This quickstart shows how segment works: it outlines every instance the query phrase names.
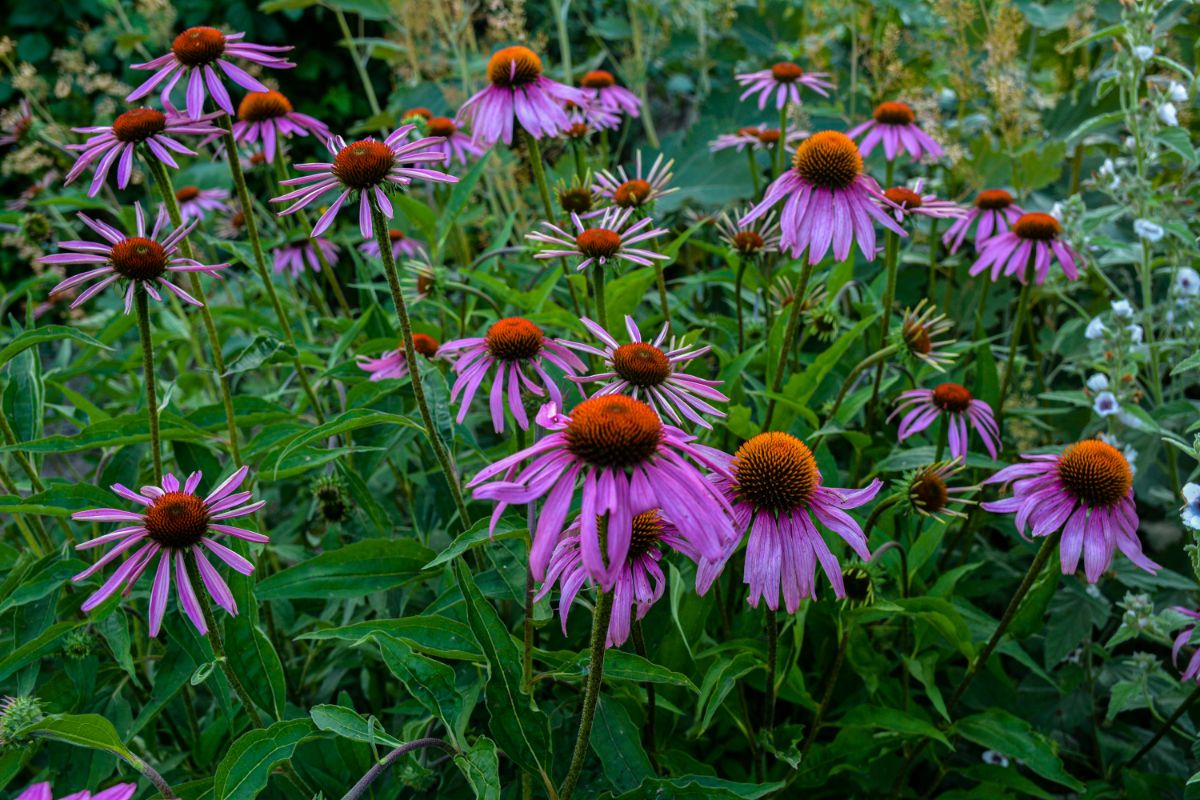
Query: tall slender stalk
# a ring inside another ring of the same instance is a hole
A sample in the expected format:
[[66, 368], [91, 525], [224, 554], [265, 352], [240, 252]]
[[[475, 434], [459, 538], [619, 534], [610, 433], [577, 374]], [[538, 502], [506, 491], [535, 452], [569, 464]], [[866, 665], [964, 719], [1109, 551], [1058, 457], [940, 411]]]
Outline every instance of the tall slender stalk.
[[738, 352], [744, 352], [745, 345], [744, 322], [743, 296], [744, 275], [746, 267], [746, 256], [739, 254], [735, 277], [735, 284], [734, 301], [736, 312], [738, 335]]
[[671, 318], [668, 294], [665, 281], [664, 267], [660, 261], [655, 260], [654, 265], [655, 270], [657, 287], [664, 320], [669, 327], [671, 323]]
[[405, 743], [395, 748], [376, 764], [343, 796], [342, 800], [356, 800], [364, 796], [372, 783], [389, 769], [395, 761], [407, 753], [426, 747], [438, 747], [451, 754], [458, 754], [457, 748], [442, 739], [434, 738], [424, 738]]
[[791, 311], [780, 346], [779, 358], [771, 387], [771, 396], [768, 400], [768, 406], [763, 428], [764, 432], [770, 427], [776, 403], [776, 397], [782, 389], [784, 375], [786, 371], [788, 359], [796, 337], [796, 330], [813, 268], [808, 257], [808, 253], [806, 249], [801, 255], [802, 271], [793, 296]]
[[1034, 275], [1034, 269], [1036, 258], [1036, 250], [1032, 250], [1025, 269], [1023, 286], [1020, 293], [1015, 322], [1013, 327], [1004, 375], [1002, 379], [996, 410], [997, 424], [1002, 423], [1005, 401], [1012, 384], [1012, 375], [1014, 370], [1016, 353], [1025, 325], [1026, 317], [1028, 313]]
[[753, 197], [758, 198], [761, 191], [761, 181], [756, 153], [752, 146], [747, 146], [746, 150], [748, 159], [749, 172], [752, 180], [753, 192]]
[[372, 194], [370, 201], [373, 226], [376, 239], [379, 244], [391, 294], [397, 312], [406, 359], [410, 367], [409, 373], [414, 395], [428, 439], [449, 486], [464, 529], [468, 528], [471, 521], [464, 500], [460, 484], [447, 450], [436, 429], [425, 393], [420, 373], [418, 356], [413, 343], [411, 322], [401, 288], [388, 234], [387, 221]]
[[[608, 627], [611, 616], [613, 598], [611, 592], [598, 591], [597, 601], [593, 613], [593, 624], [591, 634], [589, 667], [585, 689], [584, 703], [573, 754], [566, 777], [558, 792], [560, 800], [569, 800], [578, 782], [588, 749], [590, 733], [601, 688]], [[601, 524], [607, 525], [607, 517]]]
[[[885, 234], [885, 269], [886, 273], [884, 294], [881, 306], [881, 319], [878, 350], [886, 348], [891, 319], [891, 312], [894, 301], [898, 269], [899, 236], [889, 229]], [[875, 422], [876, 408], [885, 365], [881, 362], [877, 368], [871, 397], [868, 403], [866, 426], [866, 432], [868, 436], [872, 434]]]
[[[222, 129], [226, 158], [242, 209], [246, 231], [254, 257], [256, 270], [263, 284], [287, 344], [296, 350], [297, 346], [290, 324], [268, 272], [252, 203], [239, 158], [237, 145], [232, 133], [232, 122], [229, 114], [223, 114], [217, 119]], [[297, 352], [292, 359], [299, 381], [308, 398], [318, 422], [323, 425], [325, 419], [321, 406]]]
[[786, 142], [788, 119], [789, 104], [785, 103], [780, 109], [779, 124], [779, 131], [780, 137], [775, 146], [774, 155], [775, 166], [774, 175], [777, 178], [783, 174], [786, 162]]
[[[217, 376], [230, 444], [230, 453], [237, 466], [242, 466], [238, 432], [230, 385], [226, 370], [221, 343], [203, 287], [196, 272], [189, 272], [190, 293], [201, 303], [200, 312], [212, 353], [212, 365]], [[166, 207], [173, 226], [178, 227], [184, 224], [171, 178], [164, 164], [151, 155], [144, 158], [153, 176], [161, 198]], [[189, 238], [185, 236], [179, 242], [180, 251], [186, 259], [195, 259]]]
[[[593, 293], [596, 311], [596, 321], [603, 329], [608, 330], [608, 322], [606, 304], [604, 267], [597, 261], [592, 268]], [[667, 311], [664, 305], [664, 313]]]
[[1171, 730], [1175, 723], [1200, 697], [1200, 686], [1198, 686], [1183, 700], [1175, 710], [1162, 724], [1151, 739], [1125, 764], [1125, 768], [1130, 768], [1157, 745], [1160, 740]]
[[138, 281], [135, 287], [135, 305], [143, 358], [143, 371], [154, 476], [156, 485], [161, 483], [163, 475], [157, 401], [155, 365], [149, 320], [148, 301], [148, 294], [143, 282]]
[[[10, 454], [26, 475], [32, 489], [36, 492], [45, 491], [45, 485], [41, 480], [34, 465], [26, 455], [18, 450], [12, 450]], [[12, 447], [18, 444], [15, 432], [0, 407], [0, 432], [6, 445]], [[55, 517], [60, 529], [68, 542], [74, 543], [74, 536], [70, 526], [64, 517]], [[46, 536], [44, 527], [36, 516], [30, 516], [30, 520], [35, 523], [35, 530], [40, 530]], [[47, 550], [53, 550], [53, 544], [46, 535]], [[15, 488], [11, 493], [16, 494]]]
[[[547, 220], [552, 223], [556, 218], [541, 158], [541, 151], [536, 139], [521, 126], [520, 133], [525, 143], [531, 168], [540, 194]], [[565, 278], [575, 312], [577, 316], [582, 316], [581, 306], [574, 286], [570, 280], [570, 270], [566, 259], [560, 259], [562, 271]]]

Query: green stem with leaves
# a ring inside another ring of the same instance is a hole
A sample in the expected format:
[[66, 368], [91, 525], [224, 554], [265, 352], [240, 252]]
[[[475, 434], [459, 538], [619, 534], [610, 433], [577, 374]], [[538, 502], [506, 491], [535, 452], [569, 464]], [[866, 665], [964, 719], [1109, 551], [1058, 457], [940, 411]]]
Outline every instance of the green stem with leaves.
[[155, 365], [149, 319], [148, 296], [144, 283], [139, 281], [135, 287], [135, 304], [143, 359], [143, 371], [153, 468], [155, 483], [160, 484], [163, 476], [156, 387]]
[[802, 271], [793, 294], [791, 311], [780, 346], [779, 357], [772, 383], [763, 430], [769, 429], [776, 404], [776, 397], [781, 391], [790, 353], [796, 338], [797, 329], [807, 291], [807, 287], [813, 271], [813, 264], [809, 261], [807, 249], [801, 254]]

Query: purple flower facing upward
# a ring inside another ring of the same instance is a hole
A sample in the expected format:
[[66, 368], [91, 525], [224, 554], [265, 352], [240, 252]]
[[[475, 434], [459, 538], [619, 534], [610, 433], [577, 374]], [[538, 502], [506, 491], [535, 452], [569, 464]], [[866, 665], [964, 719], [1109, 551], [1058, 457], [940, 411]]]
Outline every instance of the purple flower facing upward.
[[[619, 647], [629, 638], [632, 619], [641, 620], [649, 610], [663, 595], [666, 581], [660, 562], [664, 545], [696, 561], [699, 555], [688, 540], [656, 508], [638, 513], [633, 517], [629, 549], [624, 562], [617, 570], [613, 587], [612, 610], [606, 638], [606, 647]], [[561, 590], [558, 609], [564, 635], [570, 608], [582, 585], [593, 582], [583, 560], [581, 522], [577, 519], [565, 532], [554, 550], [546, 577], [534, 600], [544, 598], [556, 583]]]
[[[131, 800], [137, 788], [136, 783], [120, 783], [106, 789], [94, 792], [86, 790], [63, 796], [58, 800]], [[14, 799], [16, 800], [54, 800], [50, 782], [40, 782], [29, 786]]]
[[799, 145], [793, 158], [793, 165], [767, 187], [763, 199], [737, 223], [743, 227], [782, 201], [783, 209], [780, 218], [782, 247], [798, 259], [807, 251], [809, 264], [820, 263], [831, 247], [837, 260], [844, 262], [856, 241], [864, 256], [871, 261], [876, 257], [876, 235], [873, 224], [878, 223], [902, 236], [906, 236], [904, 229], [879, 206], [884, 197], [877, 183], [863, 171], [863, 162], [857, 146], [844, 134], [833, 131], [823, 131], [814, 134]]
[[1034, 537], [1044, 537], [1061, 530], [1060, 556], [1063, 575], [1076, 572], [1082, 553], [1087, 581], [1095, 584], [1111, 563], [1115, 549], [1119, 550], [1140, 568], [1154, 575], [1160, 566], [1145, 556], [1137, 536], [1138, 519], [1132, 486], [1133, 475], [1128, 462], [1119, 450], [1100, 440], [1088, 439], [1068, 446], [1059, 454], [1022, 454], [1024, 462], [1006, 467], [987, 479], [983, 484], [1012, 484], [1013, 496], [1007, 499], [981, 504], [984, 510], [997, 513], [1016, 513], [1015, 524], [1022, 536], [1028, 523]]
[[[1178, 657], [1184, 646], [1188, 644], [1199, 622], [1194, 622], [1184, 627], [1175, 637], [1172, 649], [1173, 663], [1178, 663]], [[1184, 671], [1181, 676], [1182, 681], [1200, 681], [1200, 648], [1197, 648], [1192, 654]], [[1170, 609], [1194, 620], [1200, 620], [1200, 612], [1182, 607], [1176, 606]]]
[[[579, 484], [583, 486], [579, 516], [581, 559], [587, 574], [606, 591], [611, 591], [627, 562], [632, 545], [634, 516], [648, 509], [660, 509], [699, 556], [717, 560], [725, 550], [725, 543], [734, 536], [727, 502], [701, 470], [717, 468], [712, 456], [683, 431], [663, 423], [651, 407], [624, 395], [610, 395], [583, 400], [569, 415], [560, 414], [552, 402], [542, 407], [536, 421], [551, 432], [529, 448], [494, 463], [477, 474], [470, 483], [475, 499], [496, 501], [492, 528], [509, 504], [527, 504], [545, 497], [530, 551], [530, 569], [535, 580], [544, 580], [553, 552], [558, 543]], [[601, 552], [598, 520], [606, 515], [606, 551]]]
[[884, 196], [890, 204], [889, 209], [898, 223], [913, 215], [937, 219], [949, 219], [965, 217], [967, 211], [953, 201], [939, 199], [932, 193], [922, 194], [924, 179], [919, 179], [912, 189], [902, 186], [889, 188], [884, 191]]
[[738, 100], [744, 100], [753, 95], [758, 94], [758, 107], [763, 110], [773, 93], [775, 97], [774, 107], [781, 110], [787, 103], [800, 104], [800, 88], [805, 86], [824, 97], [828, 97], [828, 91], [835, 87], [827, 80], [830, 74], [818, 72], [806, 72], [796, 64], [789, 62], [780, 62], [773, 65], [770, 69], [736, 75], [736, 81], [745, 88]]
[[574, 236], [551, 221], [543, 221], [542, 225], [551, 233], [536, 231], [525, 236], [528, 240], [551, 245], [551, 249], [541, 250], [533, 256], [538, 259], [548, 259], [561, 257], [582, 259], [575, 267], [581, 271], [594, 263], [604, 266], [611, 262], [626, 260], [642, 266], [651, 266], [655, 260], [669, 260], [668, 256], [648, 249], [631, 246], [668, 232], [666, 228], [652, 228], [653, 220], [649, 217], [644, 217], [626, 229], [635, 208], [608, 207], [599, 217], [592, 216], [588, 221], [594, 225], [586, 225], [578, 214], [571, 212], [571, 219], [576, 229]]
[[291, 50], [290, 46], [266, 46], [242, 42], [245, 33], [225, 34], [214, 28], [201, 26], [187, 29], [175, 38], [170, 52], [143, 64], [132, 65], [132, 69], [156, 71], [125, 99], [131, 102], [144, 97], [165, 81], [159, 97], [164, 107], [171, 107], [170, 95], [177, 84], [186, 77], [186, 107], [189, 118], [197, 118], [202, 114], [206, 97], [210, 94], [218, 107], [232, 116], [235, 112], [229, 93], [222, 81], [221, 73], [243, 88], [253, 92], [268, 92], [267, 87], [228, 59], [237, 58], [268, 68], [278, 69], [293, 68], [294, 64], [276, 55]]
[[352, 194], [358, 192], [358, 215], [360, 231], [365, 240], [373, 237], [371, 202], [372, 195], [385, 218], [392, 219], [394, 214], [386, 189], [407, 186], [415, 179], [449, 183], [458, 182], [458, 177], [420, 166], [425, 163], [445, 161], [445, 153], [436, 147], [440, 141], [435, 137], [428, 137], [409, 142], [405, 141], [416, 125], [408, 124], [396, 129], [383, 142], [370, 138], [347, 144], [341, 136], [332, 137], [327, 144], [333, 156], [332, 162], [295, 164], [296, 171], [310, 174], [281, 181], [282, 185], [301, 187], [270, 201], [274, 203], [292, 203], [279, 216], [293, 214], [330, 192], [341, 192], [318, 220], [310, 235], [315, 238], [331, 226], [338, 212]]
[[269, 542], [268, 536], [226, 524], [226, 520], [251, 515], [265, 505], [264, 501], [248, 503], [253, 493], [235, 491], [247, 477], [248, 467], [242, 466], [204, 497], [194, 494], [202, 479], [202, 472], [191, 473], [184, 484], [168, 473], [160, 486], [145, 486], [138, 494], [117, 483], [110, 488], [121, 497], [143, 507], [139, 511], [105, 508], [76, 512], [71, 517], [78, 521], [124, 523], [124, 527], [75, 546], [78, 551], [117, 542], [108, 552], [71, 580], [82, 582], [131, 549], [134, 553], [82, 604], [81, 612], [90, 613], [123, 585], [127, 596], [143, 573], [157, 560], [149, 604], [149, 635], [156, 637], [161, 627], [172, 583], [172, 565], [179, 606], [202, 636], [208, 631], [185, 561], [193, 558], [205, 591], [231, 615], [237, 616], [237, 606], [228, 586], [204, 555], [205, 549], [235, 571], [248, 575], [255, 569], [251, 562], [213, 538], [216, 533], [255, 543]]
[[648, 403], [662, 417], [679, 426], [685, 420], [710, 430], [711, 425], [701, 414], [725, 417], [724, 413], [710, 405], [706, 400], [725, 403], [730, 399], [715, 389], [722, 381], [703, 379], [681, 372], [686, 363], [710, 352], [711, 347], [674, 346], [674, 340], [667, 351], [661, 349], [670, 325], [665, 324], [653, 342], [645, 342], [633, 318], [626, 315], [625, 324], [631, 342], [623, 345], [599, 325], [588, 318], [581, 319], [582, 324], [604, 344], [603, 349], [582, 343], [563, 341], [563, 346], [596, 356], [602, 360], [606, 369], [602, 373], [569, 378], [577, 384], [605, 382], [593, 395], [625, 394]]
[[942, 147], [916, 124], [914, 112], [908, 104], [896, 101], [880, 103], [874, 110], [872, 119], [848, 131], [847, 135], [854, 140], [861, 136], [860, 148], [863, 156], [869, 156], [876, 146], [882, 143], [886, 159], [892, 162], [902, 150], [916, 161], [927, 155], [935, 159], [944, 155]]
[[[544, 362], [553, 365], [570, 377], [586, 369], [581, 360], [561, 343], [546, 337], [538, 326], [524, 318], [511, 317], [499, 320], [490, 327], [486, 336], [454, 340], [441, 346], [438, 354], [458, 353], [455, 366], [458, 376], [451, 390], [451, 404], [462, 394], [457, 423], [462, 423], [480, 386], [495, 367], [495, 375], [489, 394], [489, 404], [494, 429], [498, 434], [504, 430], [505, 422], [504, 409], [507, 383], [507, 405], [521, 430], [528, 430], [529, 422], [522, 396], [522, 390], [540, 398], [548, 396], [555, 405], [561, 407], [563, 398], [557, 384], [546, 371]], [[531, 369], [536, 379], [526, 374]]]
[[166, 209], [161, 205], [153, 229], [148, 232], [145, 216], [140, 204], [135, 204], [136, 236], [127, 236], [112, 226], [79, 213], [79, 219], [106, 241], [94, 242], [83, 240], [60, 241], [57, 246], [64, 252], [38, 258], [39, 264], [88, 265], [92, 268], [63, 280], [50, 291], [51, 295], [96, 280], [71, 303], [71, 308], [77, 307], [119, 280], [129, 281], [125, 293], [125, 314], [131, 313], [136, 285], [143, 285], [150, 297], [162, 301], [157, 287], [164, 287], [186, 302], [201, 307], [201, 302], [167, 279], [167, 273], [202, 272], [212, 277], [220, 277], [219, 271], [228, 267], [228, 263], [206, 265], [177, 255], [179, 243], [199, 222], [195, 220], [160, 238], [165, 231], [168, 217]]
[[323, 237], [310, 238], [306, 237], [300, 240], [282, 245], [272, 249], [273, 269], [278, 275], [289, 270], [292, 277], [297, 278], [303, 273], [306, 265], [314, 272], [321, 272], [321, 266], [317, 250], [323, 255], [326, 262], [332, 265], [337, 261], [340, 251], [339, 245]]
[[175, 169], [180, 167], [171, 154], [197, 155], [173, 137], [183, 135], [217, 136], [221, 132], [211, 124], [212, 115], [191, 119], [170, 111], [166, 113], [147, 108], [136, 108], [121, 114], [108, 126], [95, 126], [72, 129], [79, 133], [92, 134], [84, 144], [68, 145], [68, 149], [81, 152], [64, 179], [64, 184], [71, 184], [89, 165], [96, 164], [94, 176], [88, 190], [88, 197], [95, 196], [100, 190], [114, 163], [117, 165], [117, 186], [122, 189], [127, 187], [133, 171], [134, 156], [138, 145], [143, 145], [149, 157], [154, 157], [162, 163]]
[[1056, 259], [1069, 280], [1076, 280], [1079, 276], [1079, 265], [1083, 258], [1061, 239], [1061, 224], [1051, 215], [1038, 212], [1028, 212], [1021, 215], [1008, 230], [993, 236], [982, 243], [977, 259], [969, 270], [969, 274], [974, 276], [990, 269], [991, 280], [996, 283], [1002, 274], [1015, 277], [1024, 284], [1031, 257], [1033, 260], [1033, 277], [1037, 285], [1042, 285], [1048, 277], [1052, 260]]
[[183, 220], [202, 220], [210, 212], [219, 212], [226, 213], [230, 210], [228, 202], [230, 195], [227, 190], [218, 188], [210, 189], [202, 189], [193, 185], [188, 185], [178, 188], [175, 193], [181, 216]]
[[992, 236], [1005, 231], [1024, 214], [1023, 209], [1016, 205], [1012, 195], [1004, 189], [982, 190], [976, 197], [974, 203], [965, 216], [955, 222], [943, 236], [943, 242], [953, 254], [961, 247], [972, 225], [976, 225], [974, 242], [977, 250]]
[[967, 454], [968, 422], [975, 428], [990, 456], [996, 458], [1000, 435], [992, 410], [985, 402], [974, 398], [964, 386], [954, 383], [941, 383], [933, 389], [914, 389], [902, 393], [895, 409], [888, 419], [903, 413], [898, 430], [898, 441], [903, 440], [929, 427], [945, 414], [948, 433], [949, 451], [954, 458], [965, 459]]
[[267, 162], [273, 162], [282, 140], [298, 136], [312, 135], [321, 143], [327, 142], [332, 136], [330, 129], [323, 123], [311, 116], [295, 112], [289, 99], [279, 91], [252, 91], [244, 96], [238, 107], [237, 120], [232, 127], [233, 137], [237, 142], [252, 145], [261, 142], [263, 155]]
[[491, 56], [487, 70], [489, 85], [466, 101], [458, 112], [457, 121], [469, 125], [475, 140], [489, 146], [500, 140], [511, 146], [515, 127], [520, 126], [536, 140], [565, 133], [571, 124], [564, 106], [568, 101], [586, 109], [589, 97], [584, 91], [554, 81], [544, 76], [541, 59], [534, 52], [524, 46], [511, 46], [497, 51]]
[[592, 107], [599, 107], [615, 114], [622, 113], [634, 118], [640, 116], [641, 100], [633, 92], [617, 84], [613, 74], [605, 70], [593, 70], [584, 74], [580, 82], [580, 86]]
[[[402, 231], [390, 228], [388, 232], [393, 258], [398, 260], [402, 257], [413, 258], [423, 253], [424, 249], [419, 241], [407, 237]], [[363, 254], [370, 258], [379, 258], [381, 254], [379, 245], [375, 238], [362, 243], [358, 247]]]
[[740, 534], [749, 531], [745, 556], [744, 581], [749, 587], [748, 602], [754, 608], [762, 598], [769, 609], [777, 610], [781, 592], [787, 612], [794, 614], [803, 598], [816, 598], [816, 567], [819, 562], [838, 598], [846, 597], [841, 565], [814, 524], [813, 519], [842, 538], [864, 562], [872, 558], [864, 531], [844, 510], [856, 508], [872, 500], [883, 485], [878, 479], [861, 490], [825, 488], [813, 454], [801, 440], [787, 433], [767, 431], [745, 442], [733, 456], [709, 450], [713, 457], [722, 462], [716, 484], [732, 507], [735, 529], [739, 535], [728, 541], [721, 558], [702, 560], [697, 575], [698, 590], [705, 592], [740, 542]]

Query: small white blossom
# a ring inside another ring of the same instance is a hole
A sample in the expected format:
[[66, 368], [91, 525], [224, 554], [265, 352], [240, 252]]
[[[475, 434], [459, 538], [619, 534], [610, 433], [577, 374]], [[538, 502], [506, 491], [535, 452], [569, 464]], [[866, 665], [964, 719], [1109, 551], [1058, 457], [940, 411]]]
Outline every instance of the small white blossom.
[[981, 757], [984, 763], [990, 765], [1004, 767], [1008, 767], [1010, 763], [1008, 758], [999, 752], [992, 750], [985, 750]]
[[1093, 392], [1102, 392], [1107, 390], [1110, 384], [1107, 376], [1102, 373], [1095, 373], [1088, 378], [1086, 383], [1087, 388]]
[[1176, 106], [1173, 103], [1167, 102], [1159, 106], [1157, 110], [1158, 117], [1163, 124], [1171, 127], [1175, 127], [1179, 125]]
[[1145, 219], [1136, 219], [1133, 224], [1133, 229], [1138, 236], [1153, 242], [1157, 242], [1163, 238], [1164, 234], [1164, 230], [1162, 226]]
[[1132, 317], [1133, 311], [1131, 304], [1128, 300], [1123, 299], [1111, 302], [1111, 307], [1114, 317], [1121, 319], [1127, 319]]
[[1107, 417], [1116, 414], [1120, 411], [1120, 405], [1115, 396], [1111, 391], [1102, 391], [1096, 397], [1093, 406], [1094, 411], [1099, 415], [1103, 417]]
[[1090, 340], [1094, 340], [1102, 338], [1107, 332], [1106, 328], [1099, 317], [1094, 317], [1089, 323], [1085, 332], [1085, 337]]
[[1181, 491], [1185, 501], [1181, 514], [1182, 523], [1187, 527], [1194, 530], [1200, 530], [1200, 485], [1188, 482]]
[[1169, 86], [1167, 94], [1171, 101], [1182, 103], [1188, 101], [1188, 93], [1186, 87], [1182, 84], [1176, 81], [1172, 81]]
[[1175, 278], [1175, 287], [1177, 292], [1186, 296], [1195, 296], [1200, 294], [1200, 274], [1194, 268], [1184, 266], [1178, 269]]
[[1139, 61], [1144, 62], [1148, 61], [1154, 54], [1154, 50], [1152, 47], [1145, 45], [1141, 45], [1131, 48], [1134, 55]]
[[1133, 344], [1139, 345], [1143, 342], [1144, 332], [1142, 326], [1135, 324], [1130, 324], [1126, 329]]

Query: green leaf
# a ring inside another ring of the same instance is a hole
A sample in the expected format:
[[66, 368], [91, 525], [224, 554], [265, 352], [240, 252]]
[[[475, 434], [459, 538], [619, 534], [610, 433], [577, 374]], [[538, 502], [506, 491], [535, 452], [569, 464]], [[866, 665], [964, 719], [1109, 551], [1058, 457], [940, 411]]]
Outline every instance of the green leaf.
[[257, 369], [267, 362], [277, 353], [281, 351], [290, 359], [296, 357], [296, 349], [284, 345], [283, 341], [265, 334], [260, 334], [226, 365], [226, 376], [232, 375]]
[[[57, 434], [0, 448], [0, 451], [18, 450], [34, 453], [70, 453], [148, 442], [150, 438], [147, 418], [144, 412], [121, 415], [89, 425], [74, 435]], [[208, 437], [206, 431], [171, 413], [164, 413], [159, 416], [161, 441], [202, 441]]]
[[427, 570], [438, 567], [456, 558], [471, 549], [491, 542], [519, 538], [528, 539], [528, 530], [523, 527], [516, 527], [503, 518], [497, 523], [494, 535], [489, 531], [490, 520], [485, 518], [476, 521], [470, 529], [461, 534], [423, 568]]
[[261, 600], [277, 600], [282, 599], [356, 597], [397, 587], [420, 574], [422, 567], [433, 555], [431, 550], [413, 539], [369, 539], [350, 544], [333, 551], [320, 554], [304, 562], [269, 576], [256, 586], [256, 595]]
[[68, 516], [74, 512], [91, 508], [111, 506], [118, 500], [112, 493], [87, 483], [59, 484], [48, 487], [45, 491], [23, 497], [16, 495], [0, 495], [0, 512], [8, 514], [22, 513], [61, 517]]
[[290, 452], [314, 442], [318, 442], [360, 428], [384, 424], [399, 425], [423, 431], [423, 426], [404, 416], [363, 408], [357, 408], [345, 412], [321, 425], [311, 429], [291, 440], [281, 451], [275, 462], [276, 471], [280, 468], [280, 464]]
[[100, 341], [80, 331], [74, 327], [58, 325], [50, 325], [24, 331], [19, 334], [0, 350], [0, 368], [15, 356], [26, 349], [48, 342], [64, 339], [70, 339], [92, 347], [108, 350], [112, 349]]
[[741, 783], [704, 775], [688, 775], [674, 778], [648, 778], [639, 787], [618, 796], [615, 800], [758, 800], [774, 795], [785, 787], [784, 782], [764, 783]]
[[476, 662], [484, 660], [470, 628], [458, 621], [435, 614], [424, 614], [419, 616], [358, 622], [346, 626], [314, 631], [302, 634], [298, 638], [302, 640], [338, 640], [358, 642], [380, 634], [402, 640], [419, 652], [438, 657]]
[[691, 733], [697, 736], [703, 733], [711, 724], [725, 699], [735, 687], [739, 679], [751, 672], [762, 667], [762, 660], [757, 654], [750, 652], [741, 652], [731, 658], [719, 657], [709, 667], [701, 684], [695, 721]]
[[501, 800], [498, 753], [495, 742], [485, 736], [479, 736], [469, 751], [454, 755], [454, 761], [472, 788], [477, 800]]
[[4, 680], [23, 667], [55, 649], [58, 645], [58, 641], [69, 632], [78, 627], [82, 623], [70, 621], [62, 621], [50, 626], [33, 638], [13, 650], [0, 661], [0, 681]]
[[99, 715], [93, 714], [74, 715], [60, 714], [50, 716], [21, 730], [20, 735], [36, 736], [86, 748], [104, 751], [127, 760], [136, 758], [126, 747], [111, 722]]
[[625, 316], [634, 315], [640, 302], [645, 298], [650, 287], [655, 282], [656, 274], [653, 268], [647, 267], [633, 270], [613, 280], [606, 282], [604, 289], [606, 310], [611, 326], [615, 329], [623, 329]]
[[[620, 703], [608, 696], [601, 694], [597, 707], [589, 741], [591, 748], [598, 758], [605, 776], [613, 787], [619, 791], [628, 791], [640, 785], [645, 778], [653, 776], [653, 768], [641, 744], [641, 730], [632, 721], [627, 711]], [[606, 657], [605, 669], [606, 675], [608, 666]]]
[[457, 746], [462, 739], [469, 712], [465, 698], [456, 686], [454, 669], [417, 653], [403, 641], [384, 635], [373, 636], [377, 643], [385, 665], [400, 680], [411, 695], [435, 717], [439, 719], [449, 733], [451, 741]]
[[547, 787], [554, 785], [547, 766], [551, 763], [551, 745], [549, 721], [522, 686], [522, 654], [497, 614], [480, 593], [464, 563], [460, 559], [454, 566], [456, 578], [463, 597], [467, 620], [489, 664], [490, 676], [485, 689], [485, 699], [490, 717], [490, 730], [498, 745], [512, 761], [522, 768], [539, 775]]
[[896, 708], [877, 706], [857, 705], [837, 723], [842, 727], [861, 727], [884, 730], [904, 736], [922, 738], [931, 738], [951, 748], [950, 742], [943, 732], [926, 719]]
[[1191, 142], [1188, 131], [1183, 128], [1165, 128], [1155, 135], [1154, 139], [1177, 154], [1191, 165], [1197, 161], [1197, 153]]
[[310, 711], [310, 717], [315, 726], [320, 730], [332, 733], [343, 738], [368, 744], [382, 744], [392, 748], [401, 746], [403, 742], [387, 734], [375, 719], [367, 720], [353, 709], [342, 706], [325, 704], [314, 706]]
[[[695, 692], [700, 691], [688, 677], [635, 654], [615, 649], [611, 649], [606, 655], [604, 665], [604, 680], [626, 680], [641, 683], [653, 683], [683, 687]], [[588, 653], [584, 652], [552, 674], [556, 676], [560, 676], [564, 679], [581, 681], [586, 677], [587, 669]]]
[[271, 771], [279, 763], [290, 759], [297, 745], [312, 733], [313, 725], [308, 719], [276, 722], [267, 728], [253, 730], [243, 735], [232, 744], [217, 768], [213, 778], [213, 800], [249, 800], [257, 796], [267, 785]]
[[1058, 742], [1033, 729], [1029, 723], [1001, 709], [990, 709], [985, 712], [971, 716], [959, 721], [954, 727], [958, 734], [982, 747], [1000, 752], [1011, 759], [1019, 761], [1040, 776], [1076, 791], [1083, 791], [1084, 785], [1066, 772], [1058, 753]]

